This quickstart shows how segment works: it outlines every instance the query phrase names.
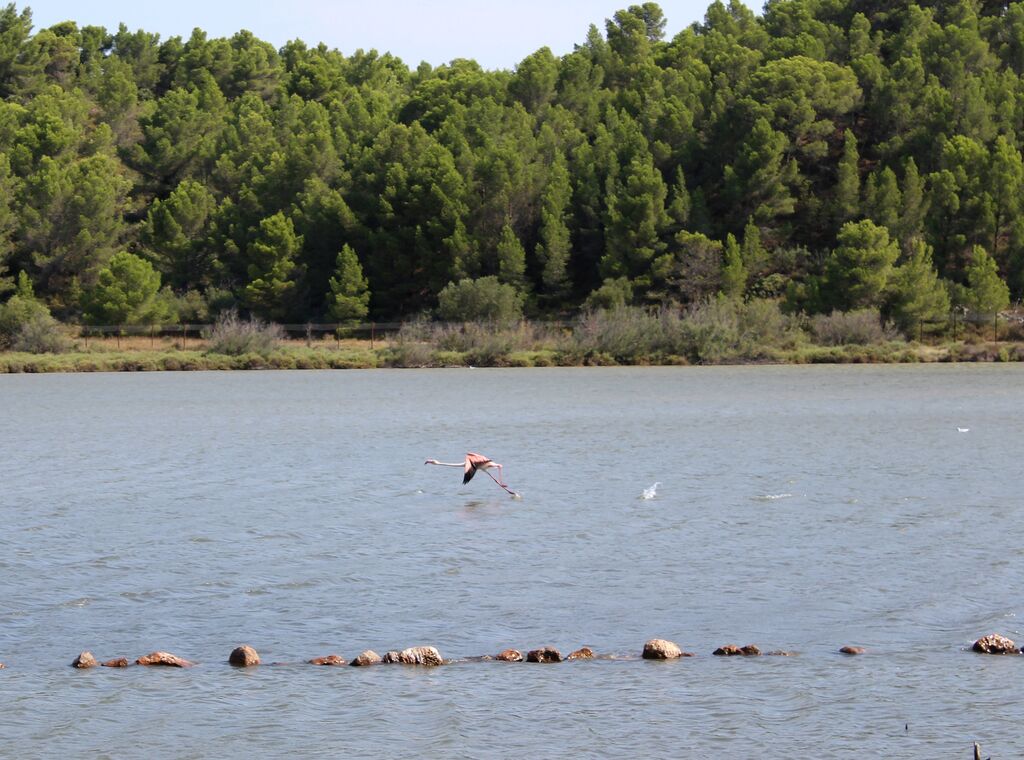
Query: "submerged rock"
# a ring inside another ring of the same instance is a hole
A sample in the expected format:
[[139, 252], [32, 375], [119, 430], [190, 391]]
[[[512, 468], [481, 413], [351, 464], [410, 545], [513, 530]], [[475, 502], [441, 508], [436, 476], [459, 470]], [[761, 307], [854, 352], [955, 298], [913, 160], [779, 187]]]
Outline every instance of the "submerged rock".
[[372, 650], [365, 650], [350, 662], [350, 666], [368, 666], [378, 664], [382, 662], [382, 657]]
[[167, 652], [160, 651], [156, 651], [135, 660], [137, 665], [150, 666], [160, 666], [184, 668], [192, 667], [195, 663], [189, 661]]
[[844, 654], [851, 655], [858, 655], [863, 654], [867, 651], [863, 647], [857, 646], [848, 645], [840, 648], [839, 652]]
[[594, 657], [594, 653], [592, 649], [588, 647], [583, 647], [571, 653], [567, 656], [566, 660], [593, 659]]
[[311, 664], [319, 666], [342, 666], [348, 664], [345, 659], [336, 654], [332, 654], [326, 656], [313, 658], [308, 661]]
[[515, 649], [506, 649], [498, 654], [495, 659], [500, 661], [511, 662], [522, 662], [524, 658], [521, 652]]
[[98, 665], [97, 661], [90, 651], [82, 651], [72, 663], [72, 667], [79, 669], [87, 669], [96, 667]]
[[662, 639], [653, 639], [646, 642], [641, 655], [643, 659], [658, 660], [676, 659], [682, 656], [682, 652], [679, 646], [673, 642]]
[[119, 668], [125, 668], [129, 666], [129, 660], [125, 657], [111, 659], [102, 663], [101, 662], [102, 667]]
[[999, 634], [991, 634], [978, 639], [973, 646], [973, 651], [988, 654], [1018, 654], [1020, 650], [1017, 649], [1014, 641]]
[[562, 658], [560, 652], [556, 649], [552, 647], [543, 647], [543, 648], [532, 650], [527, 653], [526, 661], [537, 663], [554, 663], [561, 662]]
[[762, 653], [760, 649], [755, 645], [749, 644], [741, 647], [741, 652], [743, 656], [760, 656]]
[[243, 645], [236, 648], [230, 653], [228, 663], [237, 667], [248, 667], [260, 665], [261, 661], [259, 656], [255, 649], [247, 645]]
[[719, 649], [714, 650], [713, 655], [718, 656], [740, 656], [744, 653], [741, 648], [732, 644], [728, 644], [717, 648]]

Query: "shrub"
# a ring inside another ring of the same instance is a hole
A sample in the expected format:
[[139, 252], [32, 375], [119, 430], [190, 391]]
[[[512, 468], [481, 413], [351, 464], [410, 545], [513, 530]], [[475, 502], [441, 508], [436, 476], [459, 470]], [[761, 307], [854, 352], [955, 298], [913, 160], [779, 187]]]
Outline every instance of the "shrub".
[[692, 307], [682, 321], [671, 320], [679, 329], [673, 330], [672, 352], [689, 357], [694, 360], [703, 363], [715, 363], [720, 362], [738, 353], [740, 348], [741, 327], [737, 304], [726, 299], [711, 299]]
[[592, 292], [588, 297], [585, 304], [586, 309], [591, 311], [606, 310], [615, 310], [623, 308], [630, 304], [633, 299], [633, 286], [628, 278], [621, 277], [613, 279], [605, 279], [601, 286]]
[[215, 323], [203, 336], [208, 342], [208, 352], [237, 356], [251, 353], [265, 357], [277, 348], [284, 335], [283, 329], [278, 325], [271, 323], [265, 323], [257, 319], [241, 320], [233, 310], [220, 315]]
[[16, 341], [23, 327], [31, 322], [47, 318], [52, 319], [49, 310], [45, 305], [30, 295], [20, 293], [13, 296], [4, 304], [0, 308], [0, 349], [10, 349]]
[[70, 341], [63, 331], [58, 321], [50, 315], [48, 311], [36, 312], [29, 316], [27, 320], [23, 322], [15, 335], [11, 346], [13, 350], [37, 354], [46, 353], [60, 353], [68, 350], [70, 346]]
[[496, 277], [490, 276], [477, 279], [463, 279], [456, 283], [449, 282], [439, 293], [439, 305], [438, 312], [442, 319], [450, 321], [475, 321], [480, 320], [502, 323], [514, 322], [522, 317], [523, 298], [512, 285], [501, 283]]
[[883, 325], [878, 310], [873, 308], [855, 310], [847, 312], [835, 311], [827, 315], [823, 314], [814, 316], [811, 321], [811, 331], [818, 344], [827, 346], [850, 345], [869, 345], [896, 339], [896, 333], [890, 325]]

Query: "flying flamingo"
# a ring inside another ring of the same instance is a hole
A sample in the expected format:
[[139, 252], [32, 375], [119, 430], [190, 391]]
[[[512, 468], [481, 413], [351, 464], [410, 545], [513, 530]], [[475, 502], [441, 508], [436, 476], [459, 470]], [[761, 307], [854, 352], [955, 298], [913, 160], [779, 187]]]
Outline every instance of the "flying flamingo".
[[[463, 468], [464, 472], [463, 484], [467, 483], [473, 478], [477, 471], [484, 471], [501, 487], [512, 495], [517, 495], [503, 481], [503, 466], [487, 457], [477, 453], [468, 452], [463, 463], [451, 463], [443, 462], [433, 459], [427, 459], [424, 464]], [[496, 468], [498, 472], [497, 480], [489, 471]]]

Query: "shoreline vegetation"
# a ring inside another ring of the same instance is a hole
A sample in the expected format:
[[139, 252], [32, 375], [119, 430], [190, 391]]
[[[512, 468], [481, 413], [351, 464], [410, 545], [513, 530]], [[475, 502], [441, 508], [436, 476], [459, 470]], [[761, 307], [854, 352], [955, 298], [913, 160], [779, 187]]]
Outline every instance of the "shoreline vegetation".
[[733, 302], [720, 299], [685, 312], [624, 307], [585, 313], [572, 322], [445, 323], [414, 321], [380, 333], [354, 327], [326, 331], [330, 326], [308, 326], [303, 337], [290, 337], [280, 325], [240, 319], [232, 313], [198, 333], [179, 332], [108, 330], [98, 336], [95, 330], [60, 325], [59, 351], [36, 352], [12, 350], [0, 353], [0, 373], [318, 369], [508, 367], [671, 366], [758, 364], [825, 364], [973, 362], [1024, 362], [1024, 317], [1011, 312], [991, 321], [959, 324], [956, 337], [936, 332], [934, 325], [918, 325], [916, 339], [909, 339], [892, 327], [881, 324], [873, 311], [837, 313], [812, 319], [786, 315], [772, 302]]
[[[35, 30], [30, 8], [0, 3], [0, 349], [56, 356], [3, 355], [7, 370], [272, 366], [409, 366], [953, 360], [1018, 358], [1019, 323], [996, 319], [1024, 297], [1024, 2], [939, 3], [768, 2], [760, 16], [737, 0], [714, 1], [700, 22], [673, 29], [657, 2], [630, 5], [580, 32], [579, 44], [562, 56], [543, 46], [509, 70], [487, 71], [470, 59], [412, 66], [387, 52], [337, 50], [294, 40], [278, 48], [245, 31], [214, 39], [197, 27], [189, 38], [66, 22]], [[119, 357], [90, 348], [73, 325], [204, 325], [232, 312], [267, 323], [435, 320], [450, 326], [414, 322], [382, 347], [318, 350], [281, 342], [273, 351], [198, 345]], [[501, 328], [451, 327], [450, 323], [507, 325]]]

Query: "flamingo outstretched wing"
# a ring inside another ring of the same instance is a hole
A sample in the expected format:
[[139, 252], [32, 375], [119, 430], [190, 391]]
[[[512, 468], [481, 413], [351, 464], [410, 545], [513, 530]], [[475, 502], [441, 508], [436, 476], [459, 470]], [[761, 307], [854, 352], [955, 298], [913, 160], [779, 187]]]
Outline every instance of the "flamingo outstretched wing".
[[478, 468], [486, 464], [490, 463], [490, 459], [482, 455], [471, 452], [467, 452], [464, 466], [464, 475], [463, 484], [470, 482], [474, 476]]

